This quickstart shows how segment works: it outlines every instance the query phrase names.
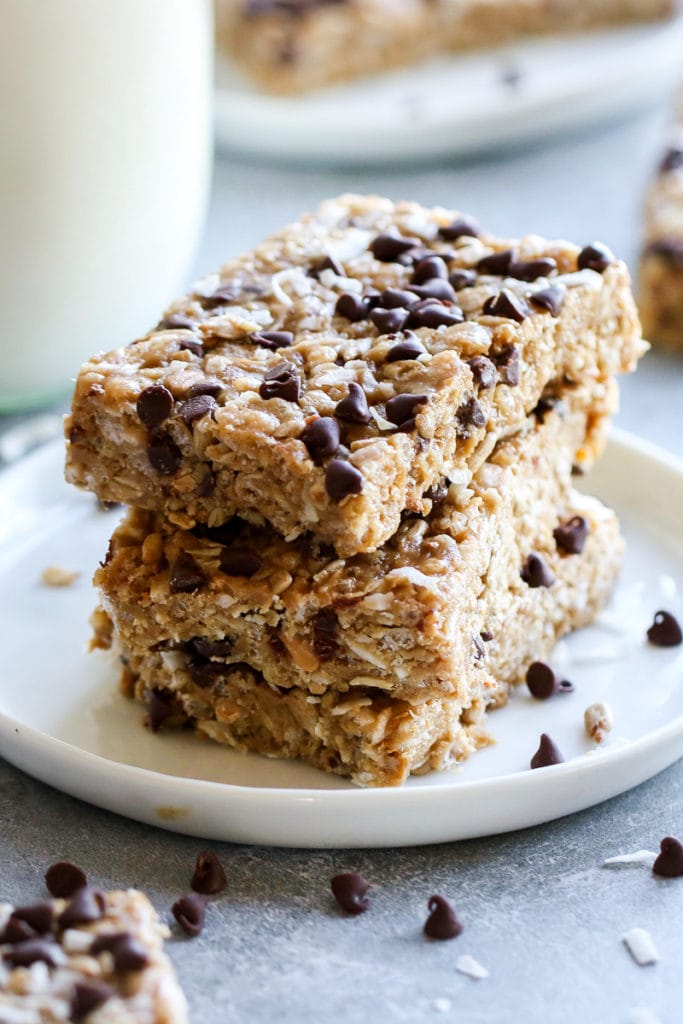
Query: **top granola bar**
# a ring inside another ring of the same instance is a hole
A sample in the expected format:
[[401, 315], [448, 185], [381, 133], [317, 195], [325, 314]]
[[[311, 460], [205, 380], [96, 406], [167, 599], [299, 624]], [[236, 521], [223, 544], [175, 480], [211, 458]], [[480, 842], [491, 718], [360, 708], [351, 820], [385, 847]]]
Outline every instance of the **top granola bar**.
[[443, 479], [465, 484], [499, 439], [518, 430], [546, 392], [565, 382], [588, 382], [632, 369], [644, 349], [626, 267], [601, 245], [576, 246], [529, 236], [517, 241], [498, 239], [480, 230], [470, 219], [445, 209], [352, 195], [331, 200], [197, 285], [187, 297], [173, 304], [153, 331], [124, 349], [93, 357], [80, 371], [66, 431], [68, 440], [67, 479], [105, 499], [162, 512], [177, 526], [190, 529], [197, 521], [217, 526], [235, 514], [259, 524], [265, 520], [289, 540], [309, 531], [344, 557], [377, 549], [396, 531], [404, 510], [428, 514], [435, 489]]

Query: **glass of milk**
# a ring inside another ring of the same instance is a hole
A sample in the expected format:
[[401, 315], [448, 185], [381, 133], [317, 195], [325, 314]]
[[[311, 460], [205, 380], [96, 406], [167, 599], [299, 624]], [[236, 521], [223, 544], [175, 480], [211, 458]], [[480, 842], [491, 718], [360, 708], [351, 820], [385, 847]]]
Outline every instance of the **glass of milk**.
[[27, 408], [67, 395], [80, 362], [90, 354], [127, 343], [153, 326], [166, 303], [185, 285], [204, 222], [211, 171], [212, 12], [210, 0], [0, 0], [0, 412]]

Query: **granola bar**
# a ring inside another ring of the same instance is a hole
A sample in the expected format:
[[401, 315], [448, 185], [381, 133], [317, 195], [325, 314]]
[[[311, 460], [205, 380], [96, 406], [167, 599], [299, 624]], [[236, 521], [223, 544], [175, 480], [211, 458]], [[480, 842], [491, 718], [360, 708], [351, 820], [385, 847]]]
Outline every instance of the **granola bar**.
[[274, 93], [286, 94], [299, 93], [376, 72], [418, 62], [432, 56], [507, 42], [527, 35], [567, 33], [597, 26], [668, 17], [674, 10], [673, 0], [561, 0], [551, 3], [544, 0], [358, 0], [216, 0], [219, 45], [264, 89]]
[[497, 441], [519, 430], [546, 391], [567, 382], [586, 383], [632, 369], [644, 350], [626, 268], [599, 244], [578, 247], [533, 236], [514, 241], [494, 238], [457, 213], [372, 197], [346, 196], [329, 202], [196, 286], [190, 295], [174, 304], [151, 333], [123, 349], [95, 356], [81, 368], [67, 424], [67, 480], [106, 499], [163, 513], [174, 524], [187, 530], [202, 522], [216, 528], [236, 514], [258, 525], [266, 521], [289, 541], [309, 531], [344, 557], [377, 549], [395, 533], [405, 511], [427, 515], [443, 478], [464, 483]]
[[187, 1006], [170, 962], [163, 950], [163, 938], [169, 934], [146, 897], [136, 890], [102, 892], [82, 887], [68, 899], [51, 899], [20, 908], [0, 902], [0, 1021], [4, 1024], [50, 1024], [87, 1020], [88, 1024], [188, 1024]]

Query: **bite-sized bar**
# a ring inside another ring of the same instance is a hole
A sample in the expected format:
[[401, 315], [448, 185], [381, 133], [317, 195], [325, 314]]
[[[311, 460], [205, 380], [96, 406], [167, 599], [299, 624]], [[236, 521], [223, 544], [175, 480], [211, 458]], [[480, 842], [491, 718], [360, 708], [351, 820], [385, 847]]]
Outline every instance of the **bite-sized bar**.
[[517, 431], [545, 393], [568, 382], [585, 383], [632, 369], [644, 349], [626, 268], [599, 244], [579, 248], [530, 236], [518, 241], [496, 239], [457, 213], [372, 197], [347, 196], [327, 203], [198, 285], [188, 297], [173, 305], [153, 332], [124, 349], [93, 357], [80, 371], [66, 431], [68, 442], [67, 479], [105, 499], [160, 512], [178, 527], [219, 526], [236, 514], [257, 524], [267, 521], [288, 540], [309, 531], [343, 557], [375, 550], [396, 532], [404, 511], [428, 514], [444, 477], [463, 484], [498, 440]]
[[436, 55], [505, 43], [527, 35], [569, 33], [587, 28], [670, 16], [674, 9], [673, 0], [539, 0], [216, 0], [219, 43], [262, 89], [278, 94], [302, 93], [326, 85], [417, 62]]
[[[581, 578], [586, 540], [594, 521], [594, 512], [581, 519], [571, 543], [565, 539], [566, 524], [574, 521], [573, 501], [568, 495], [572, 465], [602, 443], [602, 418], [558, 404], [531, 417], [524, 431], [499, 444], [468, 486], [453, 484], [438, 495], [429, 517], [406, 516], [394, 537], [379, 551], [342, 560], [310, 537], [287, 543], [267, 527], [258, 528], [236, 519], [218, 529], [200, 527], [188, 532], [173, 527], [157, 514], [132, 509], [113, 534], [106, 559], [95, 575], [104, 608], [113, 621], [120, 644], [127, 654], [161, 652], [170, 665], [185, 664], [198, 686], [210, 687], [233, 663], [245, 663], [263, 675], [267, 683], [284, 689], [298, 687], [313, 695], [370, 689], [413, 701], [448, 695], [467, 705], [480, 683], [495, 687], [487, 666], [487, 642], [513, 648], [507, 603], [511, 595], [533, 603], [538, 647], [549, 648], [562, 630], [570, 627], [553, 583], [569, 562]], [[609, 592], [621, 548], [617, 544], [614, 561], [604, 565], [605, 594]], [[100, 643], [109, 643], [107, 619], [95, 621]]]
[[145, 895], [135, 890], [102, 892], [96, 889], [80, 888], [68, 899], [50, 899], [22, 907], [0, 902], [0, 1021], [4, 1024], [54, 1024], [85, 1021], [89, 1024], [188, 1024], [186, 1000], [176, 980], [173, 968], [163, 949], [163, 938], [169, 934]]

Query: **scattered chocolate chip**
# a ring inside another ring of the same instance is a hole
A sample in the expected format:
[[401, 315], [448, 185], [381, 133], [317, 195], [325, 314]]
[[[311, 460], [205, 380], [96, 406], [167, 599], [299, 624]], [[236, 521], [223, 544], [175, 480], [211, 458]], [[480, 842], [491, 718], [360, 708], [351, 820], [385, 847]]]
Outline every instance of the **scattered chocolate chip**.
[[495, 296], [491, 296], [484, 302], [483, 313], [487, 315], [515, 320], [516, 322], [521, 323], [529, 316], [529, 308], [523, 299], [517, 297], [507, 289], [504, 289]]
[[338, 626], [338, 617], [333, 608], [323, 608], [317, 612], [313, 620], [312, 629], [313, 639], [312, 646], [315, 653], [321, 658], [327, 660], [334, 656], [338, 649], [336, 638]]
[[194, 558], [187, 552], [182, 551], [177, 557], [171, 569], [169, 587], [170, 593], [193, 593], [200, 589], [207, 581], [206, 576]]
[[654, 874], [666, 878], [673, 878], [683, 876], [683, 845], [676, 837], [667, 836], [661, 840], [660, 847], [660, 852], [655, 861], [652, 869]]
[[370, 906], [370, 901], [367, 895], [370, 885], [361, 874], [354, 872], [345, 872], [333, 877], [330, 884], [332, 892], [339, 906], [346, 912], [350, 914], [359, 914], [368, 910]]
[[397, 257], [420, 244], [419, 239], [387, 234], [381, 234], [374, 239], [369, 248], [375, 258], [382, 262], [395, 262]]
[[484, 413], [479, 403], [476, 398], [471, 397], [463, 403], [458, 410], [456, 416], [460, 426], [467, 429], [471, 427], [477, 428], [481, 428], [485, 426], [487, 421]]
[[515, 257], [513, 250], [506, 250], [492, 253], [480, 259], [477, 264], [477, 271], [480, 273], [495, 276], [506, 276]]
[[249, 335], [249, 341], [258, 346], [266, 348], [270, 350], [277, 350], [282, 348], [289, 347], [293, 344], [294, 336], [292, 332], [286, 331], [267, 331], [263, 332], [254, 332]]
[[424, 926], [424, 933], [427, 937], [438, 940], [448, 940], [458, 936], [463, 932], [463, 927], [450, 903], [443, 897], [439, 895], [433, 895], [428, 902], [429, 916]]
[[164, 317], [158, 324], [155, 330], [170, 330], [187, 329], [194, 330], [197, 326], [197, 322], [182, 314], [174, 313]]
[[350, 495], [361, 494], [363, 487], [363, 477], [359, 470], [349, 463], [338, 459], [334, 459], [328, 464], [325, 475], [325, 485], [328, 496], [334, 501], [338, 502]]
[[462, 289], [474, 286], [476, 282], [477, 276], [474, 270], [461, 268], [454, 271], [449, 275], [449, 282], [456, 292]]
[[411, 309], [408, 321], [408, 326], [414, 328], [426, 327], [432, 329], [442, 326], [450, 326], [464, 322], [465, 318], [463, 311], [456, 305], [443, 305], [440, 301], [433, 299], [424, 299]]
[[557, 317], [561, 311], [566, 297], [567, 291], [565, 286], [560, 284], [552, 284], [548, 287], [540, 290], [534, 293], [529, 297], [532, 303], [550, 313], [553, 317]]
[[94, 1010], [105, 1003], [114, 993], [113, 988], [104, 982], [93, 979], [85, 981], [79, 981], [75, 983], [70, 1002], [69, 1020], [78, 1024]]
[[195, 937], [201, 933], [205, 922], [206, 902], [199, 894], [191, 893], [180, 897], [172, 906], [172, 912], [175, 919], [182, 929], [190, 936]]
[[555, 582], [555, 576], [540, 555], [533, 552], [527, 556], [521, 571], [521, 577], [527, 583], [530, 588], [549, 587]]
[[414, 283], [419, 285], [435, 279], [448, 279], [448, 272], [445, 260], [437, 255], [430, 255], [419, 261], [415, 267], [412, 279]]
[[519, 261], [513, 260], [508, 269], [508, 276], [520, 280], [527, 282], [532, 282], [541, 277], [546, 277], [557, 270], [557, 264], [555, 260], [551, 258], [539, 258], [539, 259], [528, 261]]
[[520, 381], [520, 365], [519, 352], [516, 346], [513, 345], [501, 351], [495, 358], [496, 363], [501, 381], [510, 386], [517, 386]]
[[564, 758], [555, 743], [545, 732], [540, 738], [540, 743], [538, 749], [531, 759], [530, 764], [531, 769], [535, 769], [563, 763]]
[[146, 388], [140, 393], [136, 405], [137, 414], [143, 424], [150, 430], [156, 428], [168, 418], [173, 410], [174, 402], [173, 394], [163, 385], [157, 384]]
[[349, 384], [349, 394], [336, 405], [334, 415], [339, 419], [355, 423], [366, 424], [370, 422], [371, 416], [368, 407], [366, 395], [361, 386], [354, 381]]
[[66, 907], [59, 916], [58, 921], [60, 928], [66, 929], [77, 925], [91, 923], [100, 919], [104, 913], [105, 903], [103, 895], [98, 891], [85, 886], [75, 893]]
[[237, 576], [251, 578], [260, 568], [262, 564], [261, 558], [251, 551], [240, 548], [225, 548], [220, 555], [220, 567], [221, 571], [230, 576]]
[[335, 313], [347, 319], [351, 322], [357, 322], [367, 318], [369, 314], [370, 307], [366, 299], [352, 293], [347, 293], [341, 295], [337, 301], [335, 308]]
[[146, 691], [147, 714], [146, 722], [152, 732], [157, 733], [163, 724], [173, 714], [173, 698], [171, 694], [166, 691], [156, 688]]
[[48, 891], [55, 898], [68, 898], [78, 890], [88, 885], [85, 873], [73, 863], [66, 861], [60, 861], [50, 866], [45, 874], [45, 880]]
[[377, 327], [381, 334], [389, 334], [401, 331], [408, 319], [409, 314], [407, 309], [400, 307], [388, 309], [377, 307], [370, 312], [370, 321]]
[[385, 359], [386, 363], [391, 363], [399, 361], [414, 360], [425, 354], [426, 350], [418, 338], [412, 332], [406, 331], [404, 340], [397, 343], [387, 352]]
[[189, 351], [201, 359], [204, 354], [203, 344], [197, 340], [183, 339], [179, 341], [178, 346], [179, 351]]
[[233, 640], [229, 636], [219, 640], [212, 640], [203, 637], [193, 638], [190, 642], [191, 649], [201, 657], [208, 659], [220, 659], [229, 657], [232, 653], [234, 644]]
[[477, 222], [473, 218], [461, 217], [453, 221], [451, 224], [440, 227], [438, 233], [441, 238], [448, 241], [454, 241], [464, 236], [473, 237], [480, 237], [481, 229]]
[[337, 452], [340, 442], [340, 432], [339, 425], [333, 417], [318, 417], [307, 425], [300, 436], [300, 440], [304, 443], [312, 459], [318, 461]]
[[668, 647], [677, 646], [681, 644], [683, 637], [680, 625], [673, 615], [663, 610], [660, 610], [655, 613], [653, 625], [647, 630], [647, 636], [650, 643], [656, 646], [663, 647]]
[[380, 295], [376, 306], [386, 309], [394, 309], [402, 307], [409, 308], [414, 305], [419, 301], [419, 295], [414, 291], [395, 288], [386, 288]]
[[53, 967], [57, 967], [61, 959], [61, 949], [55, 942], [41, 938], [29, 938], [14, 945], [2, 954], [4, 961], [15, 967], [30, 967], [33, 963], [41, 962]]
[[161, 475], [170, 476], [178, 472], [182, 459], [182, 454], [178, 446], [170, 435], [161, 433], [154, 435], [147, 448], [147, 454], [149, 462], [153, 469]]
[[197, 420], [212, 412], [216, 407], [216, 400], [211, 396], [207, 394], [205, 395], [197, 395], [188, 399], [179, 406], [178, 413], [179, 418], [188, 426]]
[[558, 686], [558, 680], [555, 673], [551, 667], [543, 662], [533, 662], [529, 667], [526, 674], [526, 684], [532, 696], [539, 700], [547, 700], [556, 693]]
[[495, 365], [491, 360], [481, 354], [468, 360], [468, 364], [471, 370], [475, 382], [483, 389], [489, 389], [495, 385], [497, 377]]
[[588, 521], [582, 516], [577, 515], [561, 523], [554, 529], [553, 534], [558, 549], [565, 554], [579, 554], [583, 551], [589, 532]]
[[602, 273], [607, 267], [615, 261], [615, 257], [608, 247], [601, 243], [596, 242], [583, 248], [579, 254], [577, 263], [579, 270], [590, 269]]
[[290, 362], [284, 361], [267, 371], [259, 389], [259, 394], [262, 399], [267, 400], [275, 398], [290, 402], [297, 402], [301, 394], [301, 380], [296, 366]]
[[575, 689], [574, 685], [571, 681], [566, 679], [563, 679], [558, 682], [557, 687], [557, 694], [566, 694], [573, 693]]
[[197, 855], [194, 872], [190, 884], [194, 891], [203, 895], [213, 895], [222, 891], [227, 883], [225, 872], [218, 857], [213, 851], [205, 850]]
[[337, 277], [346, 277], [346, 273], [342, 264], [333, 256], [327, 254], [326, 256], [311, 267], [308, 272], [308, 276], [318, 279], [321, 273], [326, 270], [331, 270]]
[[672, 147], [666, 153], [659, 166], [660, 173], [668, 173], [683, 168], [683, 148], [676, 147]]
[[456, 294], [454, 289], [448, 281], [441, 278], [432, 278], [422, 284], [414, 286], [413, 290], [421, 299], [433, 298], [443, 302], [456, 302]]
[[403, 427], [413, 418], [418, 407], [428, 402], [428, 395], [399, 394], [390, 399], [386, 404], [385, 409], [385, 416], [392, 423], [398, 427]]

